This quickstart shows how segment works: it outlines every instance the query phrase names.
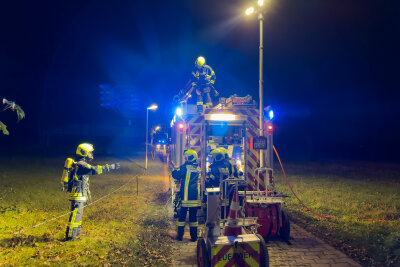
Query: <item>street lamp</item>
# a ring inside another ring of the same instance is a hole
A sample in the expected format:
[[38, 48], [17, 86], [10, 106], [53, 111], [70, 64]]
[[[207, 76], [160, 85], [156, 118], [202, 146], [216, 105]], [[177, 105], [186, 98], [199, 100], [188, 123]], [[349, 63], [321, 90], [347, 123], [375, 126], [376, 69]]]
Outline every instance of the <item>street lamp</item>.
[[[257, 4], [258, 6], [257, 8], [251, 7], [247, 9], [246, 10], [246, 15], [250, 15], [256, 12], [258, 13], [259, 27], [260, 31], [259, 52], [259, 135], [263, 137], [263, 18], [264, 20], [262, 6], [264, 5], [264, 1], [262, 0], [258, 0]], [[264, 167], [264, 157], [263, 150], [260, 150], [260, 167]]]
[[149, 107], [147, 107], [146, 124], [146, 147], [145, 164], [145, 168], [147, 172], [148, 166], [148, 113], [149, 115], [148, 111], [151, 110], [155, 110], [159, 107], [155, 104], [154, 104]]

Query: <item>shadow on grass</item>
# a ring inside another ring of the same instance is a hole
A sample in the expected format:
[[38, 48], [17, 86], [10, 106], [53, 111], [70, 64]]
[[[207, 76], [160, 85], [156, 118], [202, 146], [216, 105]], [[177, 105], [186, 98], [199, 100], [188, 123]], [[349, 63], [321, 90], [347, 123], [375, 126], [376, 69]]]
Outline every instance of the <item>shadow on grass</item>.
[[18, 246], [33, 247], [37, 246], [37, 243], [46, 243], [56, 241], [63, 241], [54, 238], [48, 233], [46, 233], [41, 236], [35, 236], [31, 235], [25, 236], [16, 236], [11, 238], [7, 238], [0, 240], [0, 247], [5, 248], [14, 248]]
[[168, 192], [159, 193], [156, 198], [155, 200], [156, 204], [160, 205], [164, 205], [167, 204], [168, 201], [171, 197], [171, 193], [170, 191], [166, 191]]
[[112, 265], [145, 266], [170, 266], [172, 259], [172, 243], [173, 239], [168, 232], [169, 225], [168, 218], [159, 213], [156, 214], [152, 213], [143, 219], [140, 224], [142, 226], [140, 231], [136, 236], [129, 239], [128, 242], [121, 246], [113, 246], [107, 256], [107, 258]]

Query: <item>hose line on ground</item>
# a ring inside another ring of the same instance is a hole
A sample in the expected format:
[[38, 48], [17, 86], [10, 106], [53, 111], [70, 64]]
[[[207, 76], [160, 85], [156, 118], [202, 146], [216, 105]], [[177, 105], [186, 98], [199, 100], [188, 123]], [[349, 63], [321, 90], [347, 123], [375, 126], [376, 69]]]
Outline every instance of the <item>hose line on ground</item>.
[[[275, 147], [274, 145], [273, 148], [278, 160], [284, 176], [287, 184], [289, 188], [300, 204], [303, 207], [314, 215], [321, 218], [326, 219], [338, 218], [336, 216], [330, 215], [325, 215], [314, 212], [313, 210], [304, 204], [294, 191], [288, 179], [286, 174], [282, 163], [278, 153]], [[381, 222], [391, 222], [391, 220], [387, 220], [371, 219], [357, 219], [362, 221]]]
[[[68, 215], [72, 213], [70, 212], [68, 212], [63, 214], [44, 221], [43, 222], [24, 229], [11, 233], [7, 233], [5, 234], [16, 236], [14, 235], [20, 234], [27, 231], [40, 226]], [[118, 188], [112, 191], [106, 195], [98, 199], [83, 206], [83, 208], [89, 207], [93, 205], [95, 203], [105, 198], [118, 191], [130, 183], [136, 176], [134, 176], [127, 181], [129, 182], [127, 182]]]

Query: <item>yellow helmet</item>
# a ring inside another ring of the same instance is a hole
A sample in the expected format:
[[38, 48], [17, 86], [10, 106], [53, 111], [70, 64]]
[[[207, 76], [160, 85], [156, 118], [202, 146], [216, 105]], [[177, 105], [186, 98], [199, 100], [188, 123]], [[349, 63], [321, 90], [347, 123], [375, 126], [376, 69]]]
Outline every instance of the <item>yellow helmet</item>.
[[225, 157], [223, 152], [218, 148], [213, 150], [212, 149], [211, 153], [210, 153], [214, 160], [218, 162], [223, 160]]
[[191, 149], [190, 149], [184, 152], [184, 154], [185, 158], [187, 162], [194, 162], [198, 159], [198, 155], [196, 151]]
[[225, 158], [229, 158], [228, 151], [227, 149], [223, 147], [219, 147], [218, 149], [224, 154]]
[[83, 157], [89, 157], [87, 158], [91, 159], [93, 158], [93, 154], [94, 148], [92, 144], [86, 143], [81, 143], [83, 144], [79, 144], [76, 151], [76, 154]]
[[203, 56], [199, 56], [196, 60], [195, 64], [196, 64], [197, 67], [200, 67], [204, 65], [205, 63], [205, 58]]

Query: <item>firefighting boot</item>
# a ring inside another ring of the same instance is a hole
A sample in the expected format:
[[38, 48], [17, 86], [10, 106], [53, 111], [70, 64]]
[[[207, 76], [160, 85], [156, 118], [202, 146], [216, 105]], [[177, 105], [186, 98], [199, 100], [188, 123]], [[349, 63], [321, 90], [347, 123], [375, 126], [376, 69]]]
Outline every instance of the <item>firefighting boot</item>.
[[211, 96], [210, 98], [210, 93], [208, 92], [205, 93], [205, 97], [206, 103], [205, 108], [211, 108], [213, 104], [212, 103]]
[[203, 97], [201, 93], [197, 95], [197, 112], [202, 113], [203, 111], [203, 106], [204, 102], [203, 101]]
[[197, 111], [198, 113], [202, 113], [203, 111], [203, 102], [197, 102]]
[[190, 231], [191, 241], [194, 242], [197, 240], [197, 227], [190, 227]]
[[177, 238], [175, 238], [179, 241], [182, 241], [183, 240], [184, 230], [184, 226], [178, 226], [177, 233]]
[[75, 241], [78, 233], [77, 230], [78, 230], [77, 228], [73, 228], [71, 231], [69, 226], [68, 228], [67, 226], [66, 235], [65, 241]]

